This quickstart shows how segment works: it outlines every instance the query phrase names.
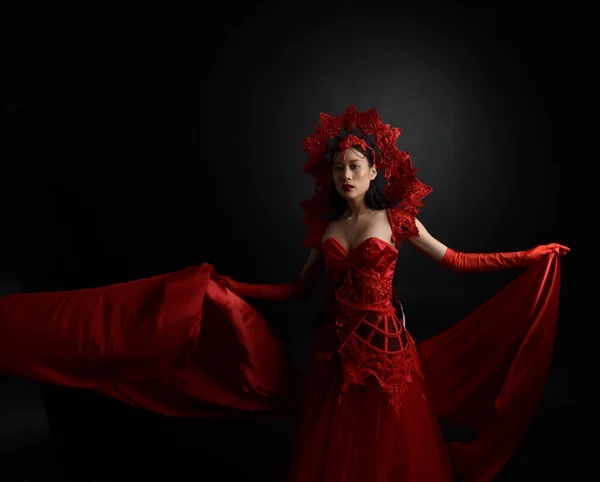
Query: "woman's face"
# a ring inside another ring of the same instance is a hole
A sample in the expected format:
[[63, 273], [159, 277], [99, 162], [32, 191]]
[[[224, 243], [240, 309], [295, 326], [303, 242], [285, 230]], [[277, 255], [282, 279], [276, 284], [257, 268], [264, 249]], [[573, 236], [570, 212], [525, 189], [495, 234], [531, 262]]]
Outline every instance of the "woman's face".
[[338, 193], [346, 200], [355, 200], [364, 196], [368, 189], [372, 180], [375, 179], [377, 172], [375, 168], [369, 166], [369, 162], [366, 156], [359, 151], [352, 148], [336, 153], [333, 159], [333, 178], [335, 187]]

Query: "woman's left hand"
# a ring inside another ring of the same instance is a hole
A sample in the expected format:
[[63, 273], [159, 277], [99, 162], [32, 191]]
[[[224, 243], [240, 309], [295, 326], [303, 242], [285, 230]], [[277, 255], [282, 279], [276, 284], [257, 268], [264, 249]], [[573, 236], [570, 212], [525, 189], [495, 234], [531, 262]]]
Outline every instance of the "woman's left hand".
[[528, 251], [528, 255], [529, 259], [533, 260], [538, 261], [547, 256], [551, 254], [556, 253], [560, 255], [564, 255], [570, 251], [569, 247], [556, 243], [550, 243], [550, 244], [538, 246]]

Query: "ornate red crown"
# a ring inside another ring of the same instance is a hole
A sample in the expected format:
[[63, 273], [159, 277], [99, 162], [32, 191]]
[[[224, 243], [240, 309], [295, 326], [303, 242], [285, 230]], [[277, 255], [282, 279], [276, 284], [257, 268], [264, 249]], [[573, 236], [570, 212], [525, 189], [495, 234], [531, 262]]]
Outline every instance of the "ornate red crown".
[[344, 149], [353, 145], [359, 145], [374, 152], [376, 169], [383, 170], [385, 179], [384, 195], [395, 209], [415, 217], [422, 205], [422, 199], [433, 190], [417, 178], [418, 169], [414, 168], [409, 154], [397, 148], [396, 142], [401, 133], [401, 129], [383, 123], [375, 107], [361, 113], [353, 104], [341, 115], [336, 117], [325, 113], [320, 113], [320, 124], [316, 126], [313, 134], [303, 140], [304, 149], [308, 154], [308, 158], [303, 167], [303, 171], [313, 176], [315, 180], [315, 192], [313, 197], [300, 203], [306, 215], [304, 223], [311, 229], [315, 223], [328, 223], [329, 205], [329, 197], [332, 184], [332, 174], [331, 155], [338, 148]]

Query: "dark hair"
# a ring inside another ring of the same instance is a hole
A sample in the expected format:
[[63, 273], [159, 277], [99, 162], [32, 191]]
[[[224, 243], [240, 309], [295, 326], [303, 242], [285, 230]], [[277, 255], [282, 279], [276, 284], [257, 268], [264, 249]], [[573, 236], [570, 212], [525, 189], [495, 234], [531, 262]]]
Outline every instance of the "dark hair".
[[[370, 182], [370, 186], [365, 194], [365, 203], [367, 207], [373, 210], [380, 210], [385, 209], [391, 205], [380, 190], [376, 180], [381, 176], [378, 176]], [[332, 179], [332, 185], [330, 195], [330, 206], [334, 219], [338, 218], [347, 210], [347, 201], [338, 193]], [[365, 150], [359, 145], [353, 145], [352, 148], [361, 153], [368, 159], [369, 168], [374, 166], [373, 154], [370, 149]], [[331, 159], [333, 169], [333, 162], [334, 156], [341, 150], [337, 149], [332, 153]]]

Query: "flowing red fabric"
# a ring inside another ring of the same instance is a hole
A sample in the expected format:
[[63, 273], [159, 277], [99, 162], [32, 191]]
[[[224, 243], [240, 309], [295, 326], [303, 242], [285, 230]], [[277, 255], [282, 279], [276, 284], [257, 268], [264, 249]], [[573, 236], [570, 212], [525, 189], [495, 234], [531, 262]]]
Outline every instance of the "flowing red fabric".
[[542, 397], [550, 367], [558, 321], [560, 285], [560, 255], [553, 254], [527, 270], [501, 291], [456, 325], [435, 337], [419, 344], [418, 349], [429, 396], [436, 416], [477, 428], [475, 440], [468, 442], [453, 442], [448, 445], [454, 476], [459, 480], [467, 482], [490, 481], [509, 458], [524, 434]]
[[[558, 255], [552, 255], [527, 270], [462, 321], [437, 336], [414, 346], [407, 331], [401, 338], [406, 349], [418, 351], [422, 376], [405, 371], [410, 385], [398, 395], [399, 407], [382, 396], [382, 383], [373, 376], [344, 387], [347, 360], [331, 347], [334, 325], [318, 328], [308, 376], [299, 373], [262, 316], [250, 305], [214, 281], [212, 265], [204, 264], [172, 273], [101, 288], [52, 293], [16, 294], [0, 298], [0, 372], [43, 382], [95, 390], [140, 408], [175, 417], [206, 417], [264, 415], [295, 416], [299, 400], [303, 407], [292, 481], [391, 481], [425, 482], [451, 480], [486, 482], [492, 480], [517, 446], [541, 399], [549, 369], [558, 317], [560, 268]], [[474, 441], [444, 443], [436, 418], [448, 419], [476, 428]], [[363, 262], [377, 243], [367, 243], [359, 259]], [[389, 320], [386, 336], [392, 340], [392, 324]], [[389, 313], [380, 315], [391, 321]]]
[[95, 390], [137, 407], [174, 417], [244, 416], [243, 411], [266, 413], [285, 409], [298, 384], [299, 373], [263, 318], [253, 307], [211, 279], [214, 269], [209, 263], [158, 276], [99, 288], [48, 293], [16, 294], [0, 298], [0, 372], [43, 382]]

